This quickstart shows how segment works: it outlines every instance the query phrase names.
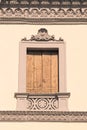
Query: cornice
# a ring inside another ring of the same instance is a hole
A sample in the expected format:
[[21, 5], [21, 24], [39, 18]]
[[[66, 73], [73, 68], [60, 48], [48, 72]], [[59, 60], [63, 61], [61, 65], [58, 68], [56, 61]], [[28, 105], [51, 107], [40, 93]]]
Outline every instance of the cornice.
[[40, 8], [36, 7], [30, 8], [13, 8], [9, 7], [11, 8], [0, 8], [0, 24], [87, 24], [87, 8], [81, 8], [83, 9], [79, 8]]
[[3, 7], [4, 7], [8, 6], [13, 7], [17, 6], [16, 7], [18, 6], [22, 7], [26, 7], [39, 6], [37, 7], [45, 6], [43, 7], [49, 6], [47, 7], [51, 6], [49, 7], [53, 6], [60, 7], [79, 7], [77, 6], [83, 7], [87, 6], [87, 1], [85, 0], [65, 0], [67, 1], [63, 0], [1, 0], [0, 2], [0, 6]]
[[66, 98], [70, 97], [70, 93], [61, 93], [47, 94], [37, 94], [23, 93], [15, 93], [14, 96], [16, 98], [22, 98], [35, 97], [33, 96], [38, 97], [38, 96], [42, 97], [46, 96], [49, 97], [53, 97], [51, 96], [58, 97], [68, 97]]
[[51, 111], [38, 111], [40, 112], [36, 111], [0, 111], [0, 121], [7, 122], [27, 122], [32, 121], [39, 122], [43, 121], [41, 122], [87, 122], [87, 112], [82, 111], [76, 112], [78, 111], [59, 111], [61, 112], [53, 111], [55, 112]]

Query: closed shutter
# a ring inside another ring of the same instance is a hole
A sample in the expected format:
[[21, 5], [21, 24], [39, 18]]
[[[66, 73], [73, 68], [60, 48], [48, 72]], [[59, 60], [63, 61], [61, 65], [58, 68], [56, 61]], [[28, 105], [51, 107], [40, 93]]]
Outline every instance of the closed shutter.
[[59, 59], [58, 58], [58, 50], [30, 50], [28, 49], [26, 57], [26, 92], [33, 94], [44, 94], [57, 93], [58, 91], [58, 86], [59, 88], [58, 83], [59, 85], [58, 80], [59, 80], [58, 73], [59, 73], [58, 70]]

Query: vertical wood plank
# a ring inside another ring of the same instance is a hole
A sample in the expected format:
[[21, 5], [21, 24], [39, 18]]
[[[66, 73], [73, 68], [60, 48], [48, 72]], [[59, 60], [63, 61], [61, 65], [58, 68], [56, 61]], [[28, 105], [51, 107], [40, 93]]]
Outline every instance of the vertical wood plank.
[[42, 85], [42, 65], [41, 52], [36, 52], [34, 55], [34, 73], [33, 71], [34, 75], [34, 93], [41, 93]]
[[33, 53], [28, 53], [30, 54], [26, 55], [26, 92], [32, 92], [33, 90]]
[[58, 54], [54, 52], [53, 54], [52, 52], [51, 61], [51, 78], [52, 76], [51, 81], [51, 88], [52, 86], [51, 91], [53, 93], [57, 93], [58, 91]]
[[43, 85], [43, 93], [50, 93], [51, 79], [51, 74], [50, 69], [51, 71], [51, 63], [50, 52], [46, 52], [44, 53], [43, 51], [43, 81], [42, 79]]

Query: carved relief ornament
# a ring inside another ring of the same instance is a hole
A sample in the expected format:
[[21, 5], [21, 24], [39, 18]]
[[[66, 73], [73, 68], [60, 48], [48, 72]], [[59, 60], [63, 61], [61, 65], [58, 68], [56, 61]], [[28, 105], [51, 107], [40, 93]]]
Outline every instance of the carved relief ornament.
[[72, 24], [72, 22], [76, 23], [80, 22], [78, 23], [87, 23], [87, 8], [78, 8], [80, 7], [76, 8], [40, 8], [36, 7], [30, 8], [24, 8], [20, 7], [16, 8], [8, 7], [10, 8], [6, 7], [8, 8], [1, 7], [0, 10], [0, 23], [27, 23], [36, 24], [34, 23], [39, 24], [54, 24], [54, 23], [56, 24], [61, 23], [59, 24], [64, 23], [71, 22]]
[[32, 35], [30, 39], [28, 39], [25, 37], [20, 41], [63, 41], [63, 40], [60, 36], [58, 40], [55, 39], [54, 35], [49, 35], [47, 29], [43, 28], [41, 28], [40, 30], [39, 28], [37, 35]]
[[[50, 41], [50, 40], [54, 41], [55, 40], [54, 35], [50, 36], [48, 33], [47, 29], [43, 28], [41, 28], [40, 30], [39, 28], [37, 35], [32, 35], [30, 39], [30, 41]], [[23, 38], [22, 41], [27, 41], [27, 39], [25, 38]]]
[[33, 40], [38, 41], [45, 41], [54, 40], [54, 36], [53, 35], [51, 36], [49, 35], [47, 30], [45, 28], [41, 28], [40, 30], [39, 28], [37, 35], [32, 35], [30, 40], [33, 41]]

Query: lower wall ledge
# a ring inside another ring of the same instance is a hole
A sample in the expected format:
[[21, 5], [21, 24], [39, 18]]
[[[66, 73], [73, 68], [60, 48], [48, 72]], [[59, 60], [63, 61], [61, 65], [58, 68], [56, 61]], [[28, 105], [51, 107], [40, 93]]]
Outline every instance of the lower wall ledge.
[[87, 122], [87, 111], [63, 111], [59, 112], [55, 111], [54, 112], [50, 111], [38, 111], [40, 112], [36, 111], [0, 111], [0, 121], [3, 122], [30, 122], [28, 121], [35, 122]]

